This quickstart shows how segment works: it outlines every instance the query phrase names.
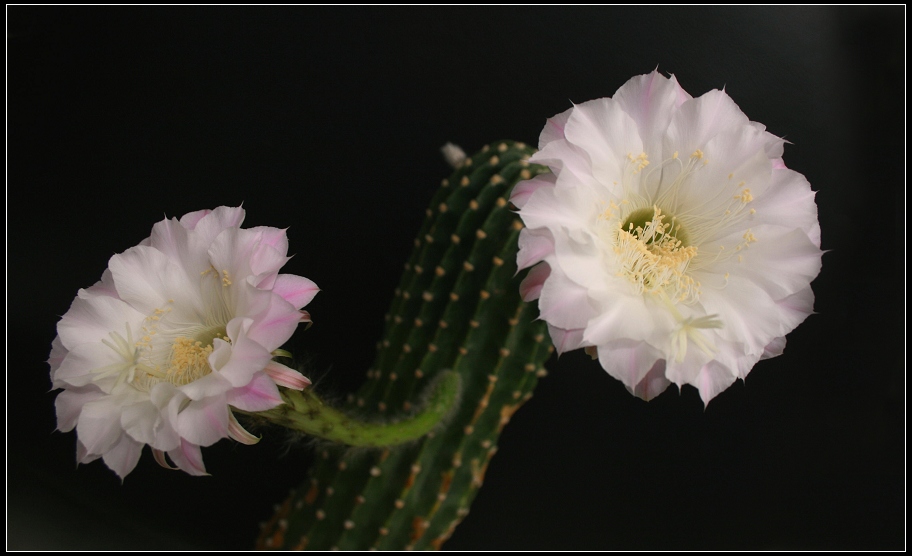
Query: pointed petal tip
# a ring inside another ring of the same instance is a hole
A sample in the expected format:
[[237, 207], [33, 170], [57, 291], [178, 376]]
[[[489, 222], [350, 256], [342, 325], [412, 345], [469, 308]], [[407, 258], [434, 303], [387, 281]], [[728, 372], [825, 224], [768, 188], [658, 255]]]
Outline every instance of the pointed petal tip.
[[243, 427], [237, 420], [235, 416], [232, 412], [229, 412], [229, 424], [228, 433], [231, 438], [245, 445], [253, 445], [258, 443], [263, 437], [254, 435], [245, 429]]
[[302, 390], [312, 385], [311, 381], [301, 373], [277, 362], [271, 361], [263, 371], [279, 386], [296, 390]]

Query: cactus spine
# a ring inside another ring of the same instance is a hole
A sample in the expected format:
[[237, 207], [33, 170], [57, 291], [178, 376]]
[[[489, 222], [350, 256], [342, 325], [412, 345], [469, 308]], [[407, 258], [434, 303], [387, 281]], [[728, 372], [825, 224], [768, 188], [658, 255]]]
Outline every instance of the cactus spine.
[[533, 150], [523, 144], [504, 141], [488, 146], [464, 162], [442, 185], [432, 201], [386, 319], [385, 331], [374, 364], [352, 403], [393, 419], [429, 403], [420, 399], [427, 386], [450, 370], [459, 376], [459, 396], [449, 414], [424, 437], [404, 444], [370, 449], [335, 446], [325, 448], [307, 480], [295, 490], [261, 531], [258, 548], [291, 549], [439, 549], [468, 511], [491, 457], [496, 452], [499, 433], [516, 409], [529, 398], [551, 349], [543, 321], [537, 321], [537, 305], [521, 301], [518, 291], [520, 276], [516, 276], [517, 237], [522, 226], [506, 202], [513, 185], [548, 169], [526, 162]]

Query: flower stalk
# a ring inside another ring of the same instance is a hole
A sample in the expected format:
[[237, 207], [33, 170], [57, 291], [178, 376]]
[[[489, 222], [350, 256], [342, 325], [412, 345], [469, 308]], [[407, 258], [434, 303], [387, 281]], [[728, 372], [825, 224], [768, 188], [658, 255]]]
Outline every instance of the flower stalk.
[[281, 393], [284, 403], [272, 409], [248, 415], [323, 439], [351, 446], [364, 447], [387, 447], [405, 443], [424, 437], [446, 418], [458, 398], [460, 382], [459, 374], [452, 372], [444, 372], [427, 388], [426, 401], [417, 411], [400, 419], [384, 422], [363, 420], [327, 405], [311, 388], [301, 391], [283, 389]]

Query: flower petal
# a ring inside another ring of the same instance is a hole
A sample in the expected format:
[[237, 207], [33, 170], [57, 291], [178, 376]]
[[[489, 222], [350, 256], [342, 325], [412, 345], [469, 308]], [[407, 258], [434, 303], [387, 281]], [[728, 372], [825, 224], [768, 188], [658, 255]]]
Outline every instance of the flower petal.
[[[201, 400], [191, 400], [184, 409], [178, 413], [176, 427], [183, 444], [188, 442], [198, 446], [208, 446], [228, 436], [228, 419], [229, 411], [224, 398], [214, 397]], [[180, 462], [175, 461], [180, 467]]]
[[199, 446], [182, 439], [180, 448], [166, 452], [172, 461], [182, 470], [193, 476], [208, 476], [203, 461], [201, 451]]
[[644, 342], [626, 339], [610, 341], [598, 347], [598, 356], [600, 364], [611, 376], [621, 381], [630, 392], [647, 401], [665, 389], [669, 383], [664, 376], [664, 363], [661, 352]]
[[66, 389], [58, 395], [55, 401], [56, 412], [57, 416], [57, 430], [64, 432], [68, 432], [76, 426], [80, 414], [84, 405], [97, 400], [105, 396], [104, 392], [92, 385], [83, 387]]
[[102, 340], [111, 340], [110, 336], [111, 332], [116, 332], [126, 337], [126, 325], [130, 326], [132, 332], [137, 334], [137, 340], [140, 325], [145, 316], [123, 301], [109, 296], [92, 296], [90, 297], [77, 297], [73, 302], [70, 308], [58, 324], [58, 332], [61, 344], [70, 350], [82, 344], [101, 344]]
[[704, 406], [708, 404], [710, 400], [733, 384], [738, 377], [731, 370], [725, 367], [715, 360], [712, 360], [702, 367], [697, 377], [694, 385], [698, 388]]
[[253, 445], [259, 442], [262, 437], [258, 437], [248, 432], [237, 420], [233, 413], [229, 413], [229, 434], [231, 438], [245, 445]]
[[142, 452], [143, 444], [136, 441], [124, 434], [117, 443], [103, 454], [103, 460], [107, 466], [123, 479], [134, 469], [138, 462]]
[[543, 149], [550, 143], [554, 141], [565, 139], [564, 130], [568, 120], [573, 109], [571, 108], [547, 120], [544, 128], [539, 137], [539, 150]]
[[569, 330], [562, 329], [549, 324], [548, 325], [549, 334], [556, 351], [559, 356], [568, 351], [574, 350], [584, 346], [583, 335], [585, 329], [582, 328]]
[[546, 229], [541, 229], [531, 230], [525, 227], [520, 233], [518, 241], [519, 250], [517, 256], [517, 272], [540, 262], [553, 253], [555, 248], [553, 236], [550, 230]]
[[786, 344], [786, 340], [785, 336], [782, 336], [773, 340], [765, 347], [760, 359], [767, 359], [779, 356], [783, 354]]
[[637, 129], [637, 124], [624, 110], [621, 104], [611, 99], [604, 98], [583, 103], [574, 107], [564, 132], [568, 141], [585, 151], [589, 158], [592, 175], [597, 181], [605, 185], [622, 181], [630, 154], [635, 156], [643, 152], [644, 146]]
[[[680, 86], [674, 76], [666, 78], [657, 71], [651, 73], [635, 77], [626, 82], [612, 97], [621, 109], [635, 122], [638, 134], [645, 141], [644, 148], [651, 158], [661, 160], [668, 157], [670, 153], [663, 156], [661, 139], [678, 107], [690, 97]], [[630, 151], [636, 156], [640, 151]]]
[[568, 279], [561, 273], [552, 271], [542, 286], [539, 300], [540, 318], [560, 328], [569, 329], [585, 328], [590, 320], [596, 313], [591, 303], [586, 289]]
[[272, 289], [273, 292], [281, 297], [296, 309], [301, 309], [310, 303], [310, 302], [320, 290], [314, 282], [306, 278], [300, 276], [288, 274], [279, 274], [276, 279]]
[[701, 96], [683, 103], [672, 117], [665, 136], [665, 152], [679, 151], [682, 156], [688, 156], [695, 151], [704, 147], [709, 140], [723, 131], [747, 126], [749, 120], [729, 96], [722, 91], [713, 90]]
[[270, 361], [263, 371], [274, 381], [276, 385], [296, 390], [302, 390], [312, 384], [309, 379], [299, 372], [286, 366], [274, 361]]
[[556, 182], [556, 176], [552, 173], [541, 174], [531, 179], [517, 183], [511, 191], [510, 202], [519, 209], [523, 207], [528, 199], [535, 191], [542, 187], [553, 187]]
[[550, 274], [550, 266], [543, 261], [531, 269], [521, 283], [519, 289], [522, 299], [527, 302], [532, 301], [539, 298], [541, 294], [541, 290], [543, 285]]
[[236, 388], [227, 393], [226, 400], [228, 404], [241, 410], [251, 412], [264, 411], [275, 407], [283, 402], [275, 383], [264, 371], [256, 374], [250, 382], [241, 388]]
[[109, 263], [120, 298], [144, 316], [153, 315], [157, 309], [169, 308], [173, 310], [172, 317], [184, 322], [192, 322], [206, 313], [199, 296], [199, 284], [190, 281], [187, 274], [179, 264], [160, 251], [150, 246], [136, 246], [118, 255], [114, 255]]
[[77, 421], [77, 431], [80, 440], [89, 454], [103, 454], [113, 447], [120, 439], [122, 432], [120, 425], [120, 418], [119, 407], [122, 400], [112, 396], [107, 396], [100, 399], [86, 403], [82, 408]]

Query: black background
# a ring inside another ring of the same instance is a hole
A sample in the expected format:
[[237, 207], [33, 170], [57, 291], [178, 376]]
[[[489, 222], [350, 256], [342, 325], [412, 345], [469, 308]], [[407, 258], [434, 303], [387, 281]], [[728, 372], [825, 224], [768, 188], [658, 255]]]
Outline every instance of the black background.
[[248, 549], [271, 509], [300, 478], [312, 459], [311, 450], [274, 429], [254, 448], [223, 441], [203, 452], [212, 477], [194, 478], [160, 469], [147, 452], [123, 484], [101, 462], [74, 467], [75, 434], [57, 434], [46, 361], [57, 322], [78, 290], [97, 281], [110, 256], [139, 242], [159, 219], [199, 209], [244, 203], [248, 225], [288, 226], [293, 258], [285, 270], [312, 278], [323, 288], [309, 308], [317, 324], [291, 339], [292, 350], [307, 357], [323, 391], [340, 397], [357, 387], [373, 356], [385, 311], [433, 190], [449, 172], [437, 149], [450, 140], [473, 152], [488, 142], [510, 138], [535, 144], [545, 119], [578, 102], [610, 95], [630, 77], [660, 68], [695, 96], [723, 86], [749, 117], [788, 139], [785, 164], [805, 174], [817, 193], [825, 254], [822, 273], [814, 283], [817, 312], [789, 336], [785, 356], [758, 364], [749, 377], [714, 399], [705, 410], [695, 389], [670, 390], [649, 404], [634, 398], [583, 354], [565, 354], [507, 428], [471, 513], [445, 547], [451, 549], [902, 549], [905, 544], [905, 357], [904, 7], [784, 8], [501, 7], [491, 8], [8, 7], [7, 433], [8, 547], [15, 549]]

